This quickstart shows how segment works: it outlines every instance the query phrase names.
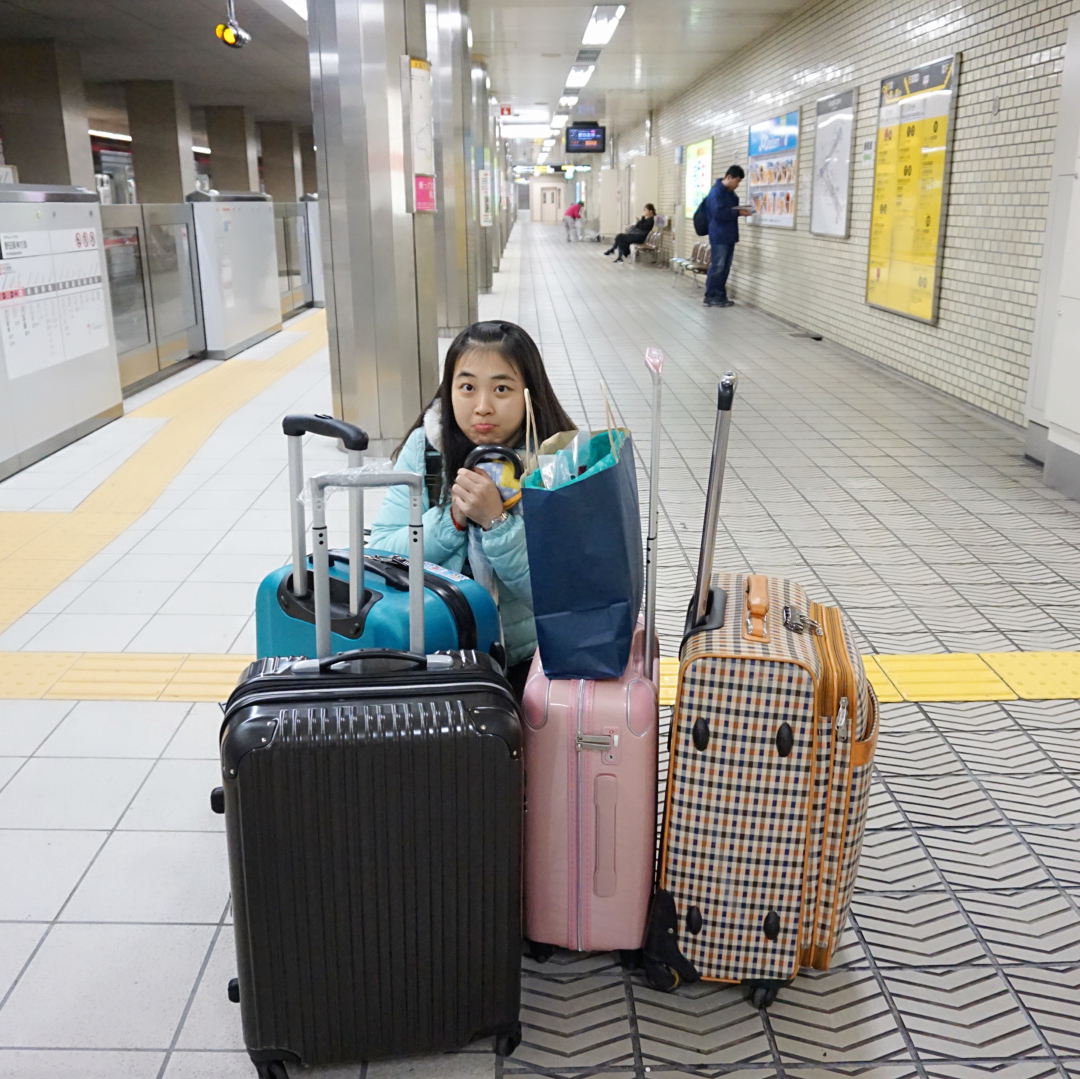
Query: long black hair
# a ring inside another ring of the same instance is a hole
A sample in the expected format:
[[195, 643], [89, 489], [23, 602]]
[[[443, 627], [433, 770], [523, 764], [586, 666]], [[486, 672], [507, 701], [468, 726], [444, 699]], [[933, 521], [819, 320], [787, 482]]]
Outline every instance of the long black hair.
[[[536, 422], [537, 438], [540, 442], [561, 431], [573, 429], [575, 425], [560, 404], [548, 377], [537, 345], [528, 333], [518, 325], [504, 321], [476, 322], [461, 332], [451, 344], [446, 355], [440, 387], [432, 403], [440, 403], [443, 469], [442, 504], [448, 503], [453, 479], [475, 445], [462, 431], [455, 420], [452, 395], [455, 369], [462, 355], [475, 349], [495, 349], [519, 372], [529, 392]], [[411, 432], [423, 426], [424, 415], [423, 411], [393, 455], [395, 462]], [[515, 441], [521, 443], [524, 429], [515, 436]]]

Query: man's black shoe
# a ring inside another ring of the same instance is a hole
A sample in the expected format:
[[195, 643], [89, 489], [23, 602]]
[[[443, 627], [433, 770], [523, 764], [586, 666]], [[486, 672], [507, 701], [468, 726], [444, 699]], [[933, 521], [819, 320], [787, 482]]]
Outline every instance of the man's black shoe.
[[719, 302], [718, 306], [727, 307], [734, 306], [734, 301], [725, 300]]
[[715, 307], [724, 306], [724, 301], [714, 300], [704, 300], [703, 302], [705, 306]]

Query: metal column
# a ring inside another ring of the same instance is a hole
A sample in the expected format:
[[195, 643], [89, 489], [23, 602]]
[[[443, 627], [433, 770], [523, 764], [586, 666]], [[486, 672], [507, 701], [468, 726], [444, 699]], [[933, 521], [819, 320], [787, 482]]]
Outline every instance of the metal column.
[[477, 285], [480, 293], [490, 293], [492, 289], [492, 225], [483, 226], [482, 219], [480, 191], [480, 172], [492, 169], [491, 148], [488, 140], [491, 125], [488, 97], [488, 75], [486, 66], [479, 58], [473, 58], [471, 71], [472, 97], [472, 180], [477, 229], [476, 253]]
[[434, 229], [437, 325], [440, 336], [453, 336], [478, 319], [476, 277], [469, 270], [468, 236], [471, 205], [471, 188], [466, 156], [467, 113], [471, 110], [471, 79], [465, 20], [459, 0], [427, 0], [427, 27], [429, 58], [433, 66], [437, 213], [434, 219]]
[[437, 366], [434, 299], [425, 294], [425, 272], [417, 273], [418, 263], [429, 271], [434, 258], [431, 223], [416, 228], [407, 191], [404, 94], [408, 84], [403, 57], [427, 58], [424, 0], [310, 0], [308, 30], [329, 334], [332, 382], [337, 416], [369, 431], [374, 451], [381, 452], [396, 445], [429, 398]]

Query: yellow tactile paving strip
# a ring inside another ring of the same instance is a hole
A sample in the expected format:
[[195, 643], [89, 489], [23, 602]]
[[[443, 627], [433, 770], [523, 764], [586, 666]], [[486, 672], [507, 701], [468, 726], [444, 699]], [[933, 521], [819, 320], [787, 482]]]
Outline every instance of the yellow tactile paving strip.
[[[0, 699], [70, 699], [217, 701], [225, 700], [252, 656], [223, 654], [58, 653], [0, 652]], [[1080, 652], [1046, 652], [1042, 653], [1012, 653], [864, 656], [868, 674], [882, 703], [905, 701], [946, 702], [1080, 698]], [[678, 658], [666, 657], [660, 660], [660, 704], [674, 705], [678, 675]]]
[[305, 336], [268, 360], [233, 359], [164, 394], [130, 414], [139, 417], [165, 418], [169, 421], [72, 512], [0, 512], [0, 631], [16, 621], [144, 514], [223, 420], [326, 344], [325, 313], [318, 310], [294, 327]]
[[202, 655], [118, 653], [14, 653], [0, 653], [0, 699], [130, 700], [161, 701], [224, 701], [253, 656], [212, 654]]

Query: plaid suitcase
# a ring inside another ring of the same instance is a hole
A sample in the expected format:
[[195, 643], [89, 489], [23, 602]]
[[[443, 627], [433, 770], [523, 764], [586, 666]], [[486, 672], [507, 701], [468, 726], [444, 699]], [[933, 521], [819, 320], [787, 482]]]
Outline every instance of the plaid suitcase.
[[722, 380], [697, 585], [682, 646], [658, 873], [645, 945], [646, 974], [653, 987], [672, 990], [682, 981], [713, 980], [744, 984], [758, 1007], [768, 1005], [804, 964], [826, 970], [847, 919], [862, 843], [878, 727], [878, 708], [859, 655], [839, 609], [810, 602], [796, 583], [754, 574], [712, 574], [712, 556], [736, 378], [729, 374]]

